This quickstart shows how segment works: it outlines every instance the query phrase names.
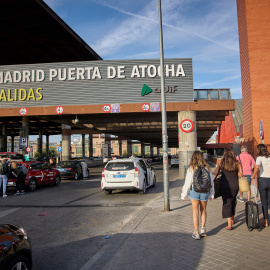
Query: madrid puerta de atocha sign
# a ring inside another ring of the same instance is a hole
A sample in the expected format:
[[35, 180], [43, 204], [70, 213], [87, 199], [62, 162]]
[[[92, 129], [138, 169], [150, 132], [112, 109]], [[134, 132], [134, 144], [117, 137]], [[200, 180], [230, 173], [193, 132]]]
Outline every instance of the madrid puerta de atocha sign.
[[[143, 60], [105, 61], [71, 62], [55, 63], [44, 63], [29, 65], [22, 65], [0, 66], [0, 108], [19, 107], [32, 107], [66, 105], [116, 104], [161, 102], [160, 77], [160, 63], [159, 59], [145, 59]], [[188, 59], [165, 59], [164, 64], [165, 88], [167, 102], [190, 102], [194, 101], [193, 79], [192, 66], [192, 61], [189, 57]]]

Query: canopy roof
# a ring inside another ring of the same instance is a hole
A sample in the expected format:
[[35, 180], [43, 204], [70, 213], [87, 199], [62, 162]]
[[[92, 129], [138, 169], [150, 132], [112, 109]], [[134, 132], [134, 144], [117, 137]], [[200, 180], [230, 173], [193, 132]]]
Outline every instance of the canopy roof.
[[0, 19], [1, 29], [0, 56], [0, 65], [27, 64], [39, 63], [62, 62], [82, 61], [101, 60], [103, 59], [92, 49], [51, 9], [41, 0], [1, 0], [0, 5], [1, 14]]

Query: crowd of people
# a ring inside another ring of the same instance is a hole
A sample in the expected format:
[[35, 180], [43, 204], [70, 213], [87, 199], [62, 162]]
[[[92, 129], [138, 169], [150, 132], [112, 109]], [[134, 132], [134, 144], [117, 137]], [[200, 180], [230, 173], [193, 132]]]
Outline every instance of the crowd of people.
[[[256, 162], [254, 159], [248, 152], [247, 148], [244, 144], [241, 148], [241, 153], [238, 157], [232, 149], [226, 149], [220, 162], [212, 175], [211, 170], [207, 162], [206, 155], [199, 151], [195, 151], [192, 156], [190, 162], [186, 175], [184, 184], [181, 195], [181, 200], [185, 200], [189, 197], [191, 201], [193, 216], [194, 231], [192, 235], [194, 239], [198, 240], [202, 237], [207, 235], [206, 228], [206, 208], [208, 200], [213, 201], [215, 192], [213, 177], [220, 175], [220, 190], [223, 203], [222, 208], [222, 217], [227, 220], [226, 230], [230, 231], [235, 223], [236, 206], [237, 200], [244, 203], [243, 192], [239, 191], [239, 177], [243, 176], [247, 178], [249, 186], [254, 185], [254, 187], [258, 187], [262, 205], [263, 215], [264, 221], [261, 225], [265, 227], [269, 227], [268, 218], [268, 211], [270, 204], [270, 155], [267, 149], [267, 145], [262, 144], [257, 145], [257, 155]], [[211, 183], [211, 187], [205, 192], [199, 192], [194, 190], [196, 174], [196, 171], [203, 166], [209, 173], [209, 180]], [[251, 190], [247, 191], [247, 201], [251, 201]], [[199, 223], [201, 227], [199, 232]], [[257, 191], [255, 196], [257, 196]]]

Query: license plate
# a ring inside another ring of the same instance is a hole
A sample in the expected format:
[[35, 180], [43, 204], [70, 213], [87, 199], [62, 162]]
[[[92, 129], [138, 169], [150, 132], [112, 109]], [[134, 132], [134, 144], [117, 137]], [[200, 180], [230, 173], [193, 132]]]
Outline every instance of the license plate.
[[113, 175], [113, 178], [126, 178], [126, 175]]
[[10, 186], [16, 186], [16, 182], [8, 182], [7, 185]]
[[57, 169], [60, 171], [64, 171], [66, 169]]

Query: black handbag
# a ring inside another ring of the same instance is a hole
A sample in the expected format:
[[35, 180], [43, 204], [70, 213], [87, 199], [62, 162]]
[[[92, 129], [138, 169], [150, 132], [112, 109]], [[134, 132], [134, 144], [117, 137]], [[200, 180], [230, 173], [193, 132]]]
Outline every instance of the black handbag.
[[214, 182], [214, 188], [215, 192], [214, 197], [215, 199], [221, 196], [221, 190], [220, 183], [221, 179], [221, 175], [220, 171], [221, 173], [220, 169], [219, 171], [215, 178], [213, 182]]

